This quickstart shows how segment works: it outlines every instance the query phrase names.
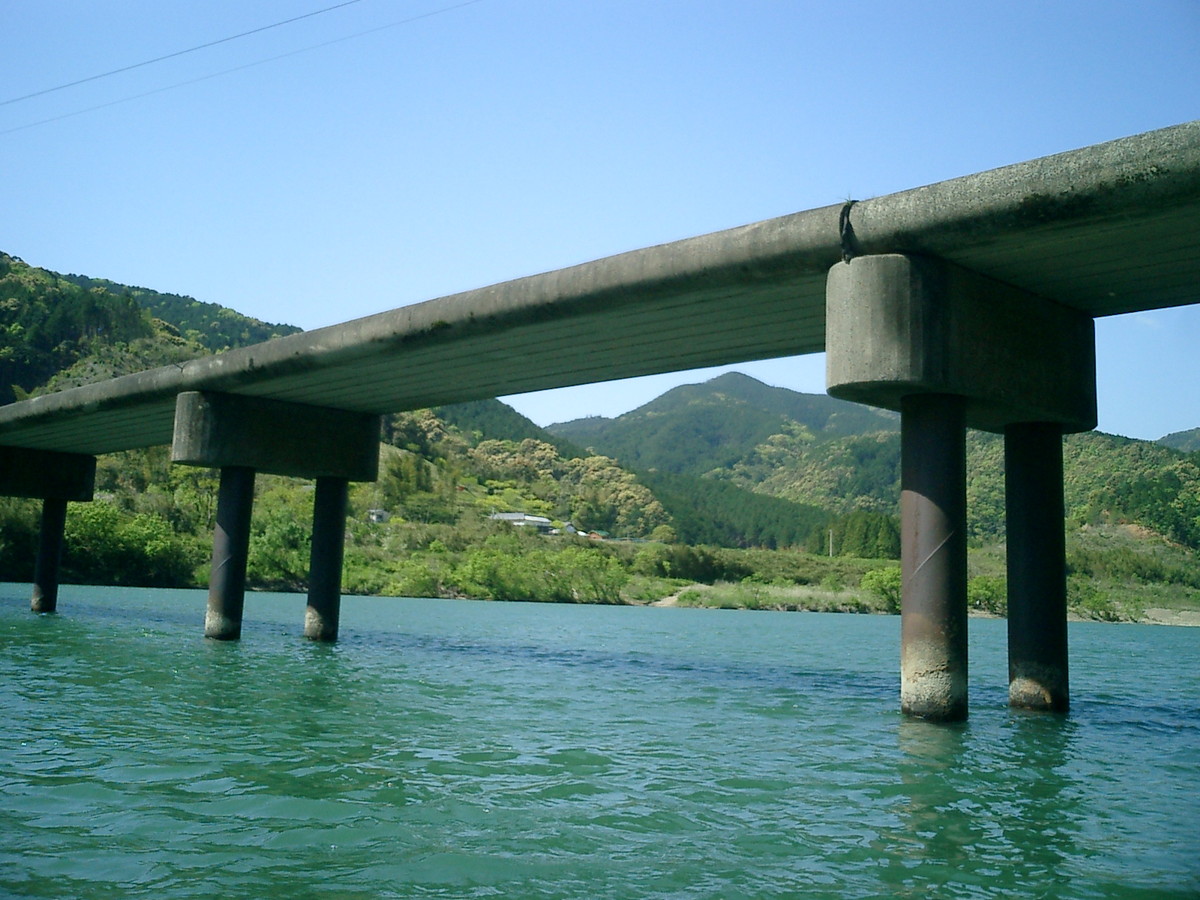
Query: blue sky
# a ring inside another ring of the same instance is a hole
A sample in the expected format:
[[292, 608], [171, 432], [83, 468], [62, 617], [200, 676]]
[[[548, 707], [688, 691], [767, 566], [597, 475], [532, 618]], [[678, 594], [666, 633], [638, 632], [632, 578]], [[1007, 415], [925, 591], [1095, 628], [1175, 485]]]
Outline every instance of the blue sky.
[[[1, 0], [7, 41], [0, 69], [0, 248], [33, 264], [192, 296], [268, 320], [313, 328], [536, 272], [852, 198], [869, 197], [1200, 118], [1200, 1], [1124, 2], [790, 2], [779, 0], [361, 0], [232, 40], [221, 40], [331, 7], [340, 0]], [[1200, 305], [1098, 323], [1100, 429], [1145, 439], [1200, 425]], [[506, 398], [541, 425], [590, 414], [619, 415], [679, 383], [712, 377], [711, 370]], [[733, 366], [772, 384], [813, 392], [825, 389], [821, 356]], [[15, 98], [216, 41], [214, 46], [27, 99]]]

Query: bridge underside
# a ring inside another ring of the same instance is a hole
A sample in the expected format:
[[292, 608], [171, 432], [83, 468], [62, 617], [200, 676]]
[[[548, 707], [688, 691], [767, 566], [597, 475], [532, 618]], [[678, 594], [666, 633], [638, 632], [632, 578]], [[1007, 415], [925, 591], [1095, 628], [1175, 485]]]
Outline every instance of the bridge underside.
[[252, 347], [0, 407], [0, 444], [92, 454], [170, 442], [176, 395], [186, 391], [217, 391], [369, 413], [380, 413], [704, 366], [810, 353], [825, 350], [825, 278], [829, 268], [847, 256], [902, 253], [936, 257], [1095, 317], [1196, 302], [1200, 265], [1200, 121], [861, 202], [820, 208], [445, 297]]

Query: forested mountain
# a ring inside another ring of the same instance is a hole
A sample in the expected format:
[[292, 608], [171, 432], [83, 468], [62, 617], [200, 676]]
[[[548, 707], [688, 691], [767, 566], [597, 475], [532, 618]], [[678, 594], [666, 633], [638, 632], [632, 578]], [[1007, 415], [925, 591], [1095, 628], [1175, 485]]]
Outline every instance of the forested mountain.
[[1159, 439], [1159, 443], [1174, 449], [1190, 452], [1200, 452], [1200, 427], [1167, 435]]
[[743, 460], [748, 450], [765, 443], [775, 435], [790, 431], [802, 439], [851, 435], [898, 428], [898, 417], [891, 413], [821, 395], [809, 395], [767, 385], [740, 373], [727, 373], [704, 383], [677, 387], [637, 409], [614, 419], [594, 417], [549, 426], [549, 432], [609, 456], [634, 469], [651, 469], [698, 476], [723, 471]]
[[587, 451], [547, 432], [499, 401], [487, 400], [390, 417], [388, 432], [393, 443], [420, 455], [425, 461], [443, 460], [445, 464], [476, 475], [504, 511], [524, 511], [570, 520], [581, 527], [625, 537], [646, 538], [663, 525], [682, 543], [774, 547], [803, 545], [815, 530], [823, 530], [832, 518], [828, 511], [812, 505], [764, 495], [727, 482], [662, 472], [640, 472], [635, 475], [606, 456]]
[[72, 274], [59, 276], [64, 280], [90, 291], [98, 289], [113, 296], [129, 298], [152, 316], [174, 326], [186, 340], [192, 341], [213, 352], [260, 343], [275, 337], [296, 333], [302, 330], [292, 325], [267, 323], [215, 303], [199, 301], [191, 297], [159, 292], [145, 288], [124, 285], [108, 280]]
[[19, 259], [0, 253], [0, 402], [8, 402], [42, 384], [59, 372], [100, 347], [130, 343], [154, 337], [155, 329], [150, 317], [130, 298], [99, 291], [85, 290], [60, 278], [53, 273], [27, 266]]
[[[675, 389], [640, 408], [615, 419], [590, 418], [551, 426], [550, 430], [647, 473], [648, 483], [654, 484], [654, 473], [686, 473], [846, 516], [862, 511], [891, 516], [898, 512], [900, 445], [896, 415], [830, 399], [769, 387], [743, 375], [725, 375], [705, 383]], [[1075, 525], [1133, 522], [1189, 547], [1200, 548], [1200, 457], [1171, 446], [1094, 433], [1066, 436], [1064, 444], [1065, 496], [1069, 520]], [[968, 504], [972, 537], [994, 541], [1004, 535], [1003, 441], [999, 436], [972, 431], [968, 436]], [[1176, 443], [1187, 447], [1185, 431]]]
[[543, 429], [507, 405], [497, 400], [482, 400], [435, 408], [433, 412], [445, 423], [456, 428], [477, 442], [484, 439], [518, 441], [532, 439], [552, 445], [564, 458], [587, 456], [585, 451], [573, 443]]
[[299, 330], [289, 326], [270, 325], [213, 304], [81, 276], [63, 275], [28, 265], [19, 258], [0, 252], [0, 403], [10, 402], [38, 389], [59, 389], [247, 344]]

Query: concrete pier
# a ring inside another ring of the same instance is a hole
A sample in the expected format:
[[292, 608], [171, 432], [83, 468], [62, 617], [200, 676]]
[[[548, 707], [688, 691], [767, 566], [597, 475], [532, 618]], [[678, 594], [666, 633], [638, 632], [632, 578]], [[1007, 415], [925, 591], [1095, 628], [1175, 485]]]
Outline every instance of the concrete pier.
[[254, 468], [236, 466], [226, 466], [221, 468], [204, 635], [219, 640], [236, 640], [240, 638], [244, 606], [244, 595], [255, 478]]
[[1005, 431], [1009, 667], [1009, 701], [1011, 707], [1065, 713], [1069, 707], [1068, 642], [1066, 615], [1066, 585], [1062, 437], [1062, 427], [1053, 423], [1019, 423], [1008, 426]]
[[377, 477], [380, 427], [378, 416], [279, 401], [211, 392], [184, 392], [177, 397], [172, 456], [175, 463], [222, 468], [205, 636], [232, 640], [240, 636], [254, 476], [255, 472], [316, 479], [308, 605], [305, 616], [305, 636], [318, 641], [333, 641], [337, 639], [348, 483], [352, 481], [373, 481]]
[[31, 611], [39, 613], [51, 613], [56, 611], [59, 587], [59, 576], [67, 511], [67, 500], [59, 498], [46, 498], [43, 502], [38, 554], [36, 560], [31, 602]]
[[41, 499], [43, 501], [38, 552], [35, 562], [34, 580], [31, 601], [31, 611], [39, 613], [56, 612], [67, 509], [69, 501], [86, 502], [93, 498], [96, 460], [91, 455], [5, 446], [0, 446], [0, 495]]
[[304, 630], [305, 636], [311, 640], [331, 642], [337, 640], [340, 608], [340, 594], [344, 548], [344, 533], [349, 484], [345, 479], [329, 478], [318, 478], [316, 482], [308, 596]]
[[1088, 316], [939, 259], [914, 255], [887, 254], [851, 258], [829, 270], [826, 295], [827, 381], [830, 395], [899, 411], [902, 419], [902, 618], [901, 707], [904, 713], [944, 721], [967, 716], [967, 661], [965, 427], [1005, 433], [1009, 450], [1010, 694], [1012, 705], [1037, 709], [1066, 709], [1067, 685], [1061, 434], [1096, 426], [1094, 331]]
[[901, 543], [902, 547], [901, 650], [901, 710], [907, 714], [940, 721], [962, 720], [968, 714], [967, 581], [965, 434], [963, 398], [954, 395], [918, 394], [905, 397], [902, 406]]

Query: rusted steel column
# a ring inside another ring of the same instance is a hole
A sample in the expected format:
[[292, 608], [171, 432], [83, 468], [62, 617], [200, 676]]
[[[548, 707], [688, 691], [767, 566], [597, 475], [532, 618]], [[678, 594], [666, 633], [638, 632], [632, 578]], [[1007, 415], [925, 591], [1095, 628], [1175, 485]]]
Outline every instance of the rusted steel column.
[[902, 545], [901, 708], [905, 714], [944, 721], [965, 719], [968, 711], [967, 680], [968, 661], [966, 579], [965, 401], [961, 397], [943, 394], [912, 394], [902, 399], [902, 452], [901, 537]]
[[43, 499], [39, 548], [36, 560], [31, 605], [32, 612], [47, 613], [56, 612], [59, 585], [59, 575], [68, 500], [55, 498]]
[[205, 637], [221, 640], [235, 640], [240, 638], [244, 604], [245, 581], [255, 477], [255, 469], [241, 466], [221, 467], [208, 600], [205, 621]]
[[318, 477], [316, 483], [310, 565], [308, 600], [305, 617], [304, 635], [311, 640], [332, 642], [337, 640], [339, 618], [345, 523], [348, 495], [348, 480], [343, 478]]
[[1009, 700], [1011, 707], [1065, 713], [1069, 707], [1069, 693], [1063, 479], [1062, 428], [1055, 423], [1020, 423], [1005, 427], [1008, 610]]

